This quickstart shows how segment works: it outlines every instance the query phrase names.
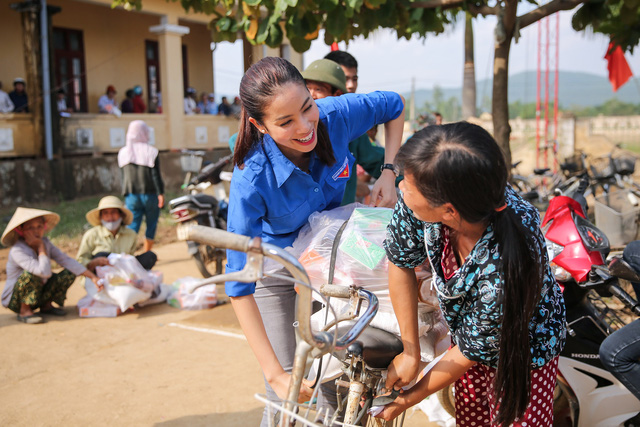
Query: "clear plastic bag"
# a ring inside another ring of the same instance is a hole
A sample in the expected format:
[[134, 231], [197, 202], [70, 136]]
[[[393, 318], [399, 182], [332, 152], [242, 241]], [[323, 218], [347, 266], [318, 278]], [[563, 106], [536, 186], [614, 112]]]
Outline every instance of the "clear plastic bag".
[[[335, 256], [335, 267], [333, 271], [333, 283], [344, 286], [355, 286], [369, 290], [377, 296], [380, 304], [378, 313], [370, 325], [395, 334], [401, 335], [389, 295], [388, 278], [388, 261], [383, 245], [386, 235], [386, 228], [391, 219], [393, 209], [383, 208], [374, 208], [359, 204], [352, 204], [332, 210], [312, 214], [309, 220], [309, 224], [302, 229], [290, 252], [296, 255], [307, 271], [313, 287], [319, 290], [323, 283], [328, 283], [333, 249], [337, 245]], [[418, 322], [423, 360], [430, 361], [437, 353], [437, 345], [447, 334], [447, 328], [440, 311], [436, 293], [431, 287], [431, 274], [428, 264], [415, 269], [420, 288], [418, 302]], [[333, 298], [331, 302], [333, 309], [339, 314], [347, 310], [349, 306], [345, 301]], [[325, 312], [318, 312], [312, 319], [314, 328], [319, 329], [324, 325]], [[345, 221], [347, 222], [337, 244], [336, 238]]]
[[172, 293], [168, 296], [167, 301], [171, 306], [186, 310], [199, 310], [208, 309], [216, 306], [218, 302], [216, 284], [202, 286], [198, 288], [191, 294], [188, 290], [188, 284], [195, 282], [200, 282], [203, 280], [190, 277], [185, 277], [177, 280], [172, 285], [174, 289]]

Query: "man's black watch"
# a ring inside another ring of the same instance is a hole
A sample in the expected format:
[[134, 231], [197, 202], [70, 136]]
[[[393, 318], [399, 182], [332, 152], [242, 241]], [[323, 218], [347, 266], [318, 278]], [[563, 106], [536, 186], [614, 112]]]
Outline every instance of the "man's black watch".
[[380, 166], [382, 167], [380, 169], [381, 173], [386, 169], [392, 170], [397, 177], [398, 174], [395, 165], [390, 163], [386, 163]]

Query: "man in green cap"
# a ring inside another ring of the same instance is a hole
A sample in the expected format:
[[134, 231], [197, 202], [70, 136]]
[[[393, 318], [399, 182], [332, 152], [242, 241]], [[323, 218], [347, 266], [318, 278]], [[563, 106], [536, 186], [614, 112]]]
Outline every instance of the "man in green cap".
[[[330, 96], [338, 96], [347, 93], [345, 73], [339, 64], [327, 59], [320, 59], [311, 63], [302, 73], [309, 91], [313, 99], [321, 99]], [[384, 148], [372, 146], [366, 134], [350, 142], [349, 147], [350, 152], [354, 155], [356, 164], [361, 166], [365, 171], [375, 178], [379, 177], [381, 173], [381, 167], [384, 163]], [[354, 168], [347, 183], [342, 201], [342, 205], [355, 202], [358, 183], [357, 175]], [[365, 183], [361, 183], [366, 187], [367, 195], [369, 190]]]

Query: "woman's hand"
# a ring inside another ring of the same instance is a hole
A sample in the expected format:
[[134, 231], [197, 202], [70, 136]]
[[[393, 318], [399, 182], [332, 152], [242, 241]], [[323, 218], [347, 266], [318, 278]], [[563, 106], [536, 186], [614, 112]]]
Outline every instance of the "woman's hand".
[[99, 277], [94, 274], [93, 272], [88, 269], [81, 274], [84, 276], [89, 278], [95, 285], [99, 292], [103, 290], [103, 285]]
[[396, 418], [411, 406], [402, 393], [395, 401], [385, 406], [384, 409], [375, 417], [384, 419], [386, 421], [390, 421]]
[[394, 358], [388, 368], [387, 377], [385, 388], [388, 390], [399, 389], [405, 386], [415, 379], [419, 372], [419, 364], [420, 360], [419, 357], [412, 357], [403, 352]]
[[104, 257], [99, 257], [92, 259], [87, 265], [87, 269], [91, 271], [91, 272], [95, 272], [96, 267], [99, 266], [104, 266], [109, 265], [109, 263], [108, 258]]
[[394, 172], [388, 169], [384, 169], [381, 174], [381, 175], [375, 183], [371, 195], [371, 205], [378, 207], [386, 207], [393, 208], [397, 201], [397, 195], [395, 185], [395, 181], [396, 177]]
[[[279, 398], [283, 400], [287, 398], [289, 386], [291, 379], [291, 374], [285, 372], [275, 377], [269, 381], [269, 384], [276, 393]], [[311, 397], [313, 391], [310, 387], [310, 382], [304, 379], [303, 380], [300, 388], [300, 392], [298, 398], [298, 402], [300, 403], [308, 401]]]
[[158, 195], [158, 206], [161, 210], [164, 207], [165, 201], [164, 195], [160, 194], [162, 195]]

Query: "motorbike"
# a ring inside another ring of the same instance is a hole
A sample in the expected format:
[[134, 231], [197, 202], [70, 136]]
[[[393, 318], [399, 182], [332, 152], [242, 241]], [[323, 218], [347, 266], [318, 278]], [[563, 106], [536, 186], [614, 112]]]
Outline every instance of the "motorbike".
[[[218, 229], [226, 230], [228, 205], [224, 198], [224, 190], [220, 189], [222, 181], [230, 181], [230, 172], [224, 171], [231, 162], [233, 156], [229, 155], [203, 167], [197, 175], [186, 183], [185, 188], [188, 194], [174, 199], [169, 202], [170, 214], [178, 224], [195, 224]], [[222, 273], [223, 262], [226, 257], [226, 250], [191, 240], [187, 242], [189, 253], [194, 260], [201, 275], [206, 278]], [[203, 192], [213, 185], [217, 187], [216, 197]]]
[[554, 398], [555, 426], [594, 427], [608, 427], [620, 425], [640, 412], [640, 401], [626, 389], [624, 385], [605, 369], [599, 359], [599, 347], [603, 340], [616, 329], [625, 324], [618, 310], [613, 307], [611, 296], [615, 297], [635, 316], [640, 315], [640, 304], [623, 289], [621, 280], [640, 281], [637, 273], [619, 257], [613, 257], [608, 263], [609, 243], [606, 235], [588, 220], [584, 192], [588, 185], [588, 180], [584, 178], [573, 195], [556, 195], [550, 202], [542, 223], [550, 262], [556, 278], [563, 291], [567, 313], [567, 335], [566, 344], [559, 358], [558, 381]]

